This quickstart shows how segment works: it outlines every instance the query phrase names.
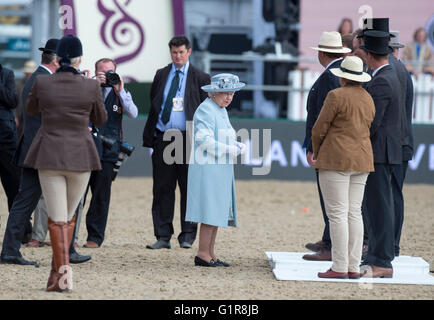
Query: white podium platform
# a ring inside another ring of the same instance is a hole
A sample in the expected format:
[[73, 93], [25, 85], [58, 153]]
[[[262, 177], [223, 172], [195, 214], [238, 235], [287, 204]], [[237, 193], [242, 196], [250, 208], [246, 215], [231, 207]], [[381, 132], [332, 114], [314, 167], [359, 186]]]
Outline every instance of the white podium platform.
[[366, 284], [367, 283], [392, 284], [406, 284], [429, 285], [434, 285], [434, 277], [430, 275], [429, 265], [426, 261], [419, 257], [403, 256], [396, 257], [392, 262], [394, 273], [393, 278], [372, 278], [350, 279], [324, 279], [317, 276], [317, 272], [325, 272], [332, 266], [332, 261], [307, 261], [302, 259], [302, 256], [307, 253], [291, 252], [266, 252], [266, 255], [275, 276], [276, 280], [310, 281], [333, 282], [350, 282]]

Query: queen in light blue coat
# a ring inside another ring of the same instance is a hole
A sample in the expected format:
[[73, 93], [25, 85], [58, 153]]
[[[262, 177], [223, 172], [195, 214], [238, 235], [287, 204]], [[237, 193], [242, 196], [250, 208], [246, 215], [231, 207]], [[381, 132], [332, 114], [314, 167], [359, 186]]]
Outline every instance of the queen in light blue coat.
[[196, 110], [193, 120], [193, 133], [192, 150], [189, 162], [187, 196], [186, 221], [201, 223], [199, 239], [199, 249], [195, 259], [195, 265], [209, 267], [226, 266], [230, 265], [216, 258], [214, 251], [214, 245], [218, 227], [237, 226], [234, 174], [234, 164], [236, 157], [244, 151], [245, 145], [236, 141], [236, 134], [230, 123], [226, 109], [232, 101], [235, 92], [241, 89], [245, 84], [240, 82], [237, 76], [230, 74], [219, 74], [211, 77], [211, 84], [203, 87], [204, 91], [208, 92], [209, 96]]

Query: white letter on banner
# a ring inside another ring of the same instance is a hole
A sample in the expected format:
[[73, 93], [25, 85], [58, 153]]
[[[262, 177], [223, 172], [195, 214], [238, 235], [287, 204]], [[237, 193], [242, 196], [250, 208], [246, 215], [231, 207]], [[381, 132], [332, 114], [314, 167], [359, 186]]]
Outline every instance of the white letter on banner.
[[280, 166], [285, 167], [289, 166], [281, 143], [279, 140], [274, 140], [271, 145], [270, 151], [268, 153], [264, 161], [264, 165], [267, 166], [271, 166], [272, 162], [274, 161], [278, 161], [280, 165]]
[[302, 163], [304, 167], [309, 167], [309, 165], [306, 158], [306, 154], [302, 146], [298, 141], [294, 140], [291, 145], [291, 166], [293, 167], [297, 167], [298, 165], [298, 161], [299, 159]]
[[434, 171], [434, 144], [431, 144], [429, 148], [429, 169], [430, 171]]
[[419, 166], [420, 162], [423, 157], [424, 152], [426, 147], [425, 144], [420, 144], [417, 149], [417, 150], [414, 155], [412, 160], [410, 161], [409, 162], [409, 166], [411, 170], [417, 170], [417, 169]]

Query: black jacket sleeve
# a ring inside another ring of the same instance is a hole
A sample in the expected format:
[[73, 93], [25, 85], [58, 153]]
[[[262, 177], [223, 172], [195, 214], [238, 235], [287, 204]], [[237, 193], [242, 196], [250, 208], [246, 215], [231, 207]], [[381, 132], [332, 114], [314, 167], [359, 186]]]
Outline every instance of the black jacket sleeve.
[[391, 99], [390, 93], [392, 92], [392, 89], [387, 81], [383, 78], [379, 78], [374, 82], [372, 82], [371, 86], [368, 87], [367, 90], [371, 95], [373, 99], [375, 106], [376, 111], [374, 120], [371, 125], [370, 132], [372, 138], [376, 133], [376, 132], [381, 125]]
[[158, 94], [158, 91], [160, 87], [161, 77], [161, 73], [163, 69], [159, 69], [156, 73], [153, 80], [150, 91], [150, 108], [147, 120], [145, 124], [142, 136], [143, 142], [143, 147], [153, 147], [153, 139], [154, 141], [153, 135], [158, 117], [157, 110], [155, 110], [156, 106], [155, 100]]
[[325, 100], [329, 92], [330, 91], [339, 87], [338, 78], [334, 76], [331, 72], [327, 70], [318, 78], [318, 81], [311, 90], [311, 96], [308, 102], [307, 109], [306, 131], [306, 135], [305, 139], [304, 146], [307, 152], [313, 152], [311, 137], [312, 133], [312, 129], [319, 115]]

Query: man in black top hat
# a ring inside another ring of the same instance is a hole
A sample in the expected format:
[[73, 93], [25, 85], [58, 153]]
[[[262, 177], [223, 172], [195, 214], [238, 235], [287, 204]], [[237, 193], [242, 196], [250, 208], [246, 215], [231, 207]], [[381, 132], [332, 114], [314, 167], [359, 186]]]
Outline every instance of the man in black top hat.
[[[413, 93], [413, 86], [410, 74], [406, 69], [404, 64], [392, 54], [388, 54], [388, 60], [390, 65], [397, 76], [400, 84], [399, 97], [401, 116], [401, 128], [403, 152], [403, 163], [392, 172], [392, 186], [395, 215], [395, 256], [398, 256], [400, 250], [399, 245], [403, 221], [404, 211], [404, 201], [402, 191], [403, 184], [405, 177], [407, 166], [413, 155], [411, 121], [412, 115]], [[381, 36], [390, 37], [390, 44], [391, 48], [400, 48], [404, 46], [397, 42], [397, 33], [389, 31], [389, 18], [372, 18], [364, 20], [364, 29], [357, 37], [361, 44], [364, 44], [364, 37], [367, 33], [373, 35], [371, 31], [380, 31], [384, 34], [376, 33]], [[362, 208], [362, 213], [364, 217], [365, 235], [364, 243], [367, 244], [369, 226], [368, 228], [367, 224], [365, 201]], [[362, 258], [365, 260], [365, 256]]]
[[393, 54], [389, 54], [389, 63], [396, 69], [401, 86], [401, 95], [403, 95], [404, 107], [403, 111], [405, 116], [403, 119], [407, 123], [402, 125], [406, 127], [406, 134], [403, 140], [402, 148], [403, 154], [403, 163], [393, 171], [392, 178], [392, 186], [394, 203], [395, 217], [395, 256], [399, 256], [400, 252], [400, 242], [401, 234], [404, 218], [404, 197], [402, 191], [405, 178], [408, 166], [408, 162], [413, 158], [413, 148], [414, 142], [412, 126], [413, 102], [413, 82], [410, 74], [403, 63], [398, 58], [398, 50], [405, 46], [399, 42], [399, 31], [390, 31], [395, 37], [391, 39], [389, 45], [393, 50]]
[[[34, 138], [41, 125], [41, 119], [40, 115], [36, 117], [28, 115], [25, 107], [27, 98], [33, 86], [36, 76], [55, 73], [59, 66], [56, 54], [58, 39], [49, 39], [44, 47], [39, 48], [42, 53], [41, 64], [26, 82], [22, 94], [24, 122], [23, 134], [20, 140], [14, 159], [16, 164], [22, 168], [19, 191], [14, 201], [10, 211], [6, 228], [0, 258], [0, 264], [38, 265], [33, 261], [28, 261], [23, 258], [20, 252], [21, 240], [24, 234], [25, 223], [29, 220], [32, 213], [35, 209], [42, 193], [37, 170], [25, 166], [24, 161]], [[77, 254], [70, 256], [71, 263], [85, 262], [91, 257], [81, 256]]]
[[374, 156], [374, 165], [375, 171], [368, 176], [365, 192], [366, 215], [368, 219], [369, 237], [369, 244], [366, 260], [368, 267], [364, 272], [364, 277], [393, 277], [393, 270], [391, 262], [394, 258], [394, 212], [391, 181], [392, 173], [402, 162], [402, 116], [400, 96], [400, 83], [396, 74], [388, 60], [388, 55], [393, 51], [388, 45], [390, 37], [388, 33], [380, 31], [368, 31], [364, 33], [364, 44], [361, 48], [367, 52], [367, 63], [373, 71], [371, 81], [365, 89], [371, 94], [375, 104], [376, 114], [371, 126], [371, 140]]

